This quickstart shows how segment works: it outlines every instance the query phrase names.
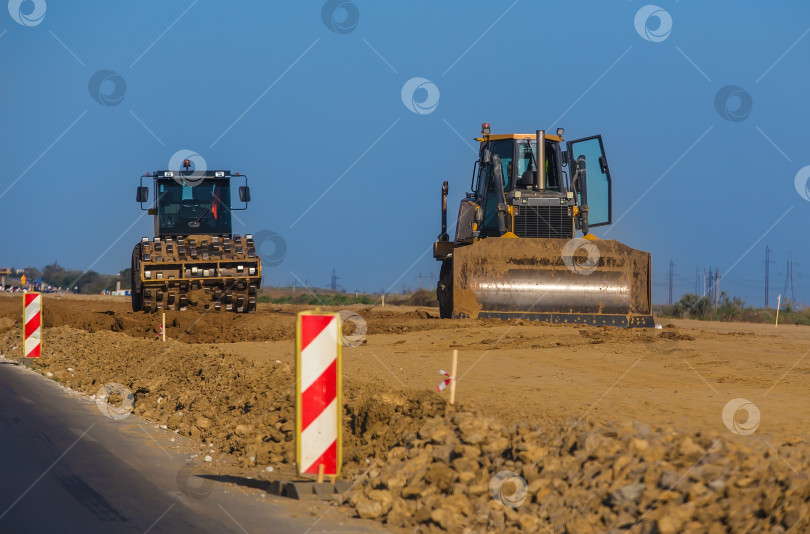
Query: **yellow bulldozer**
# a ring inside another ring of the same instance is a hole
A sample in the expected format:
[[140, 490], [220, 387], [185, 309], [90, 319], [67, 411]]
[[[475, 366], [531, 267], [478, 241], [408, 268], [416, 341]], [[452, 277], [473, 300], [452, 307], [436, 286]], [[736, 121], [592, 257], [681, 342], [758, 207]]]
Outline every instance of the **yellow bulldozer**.
[[601, 240], [589, 232], [591, 228], [612, 224], [611, 179], [601, 135], [565, 142], [561, 127], [554, 135], [538, 129], [534, 134], [490, 134], [490, 124], [483, 123], [478, 159], [475, 163], [470, 191], [461, 201], [453, 240], [448, 234], [447, 217], [448, 182], [442, 185], [442, 231], [434, 245], [434, 258], [442, 263], [437, 292], [441, 318], [518, 318], [549, 322], [650, 328], [655, 326], [651, 311], [651, 257], [649, 253], [631, 248], [615, 240]]
[[[261, 286], [261, 263], [252, 234], [241, 235], [232, 233], [232, 211], [246, 209], [251, 196], [245, 175], [224, 170], [191, 170], [189, 160], [184, 160], [183, 169], [158, 171], [142, 175], [135, 199], [154, 219], [155, 238], [143, 237], [133, 250], [131, 268], [132, 311], [184, 310], [188, 308], [216, 311], [222, 310], [244, 313], [255, 311], [258, 291]], [[244, 207], [231, 207], [231, 178], [243, 180], [245, 184], [238, 187], [239, 200]], [[144, 185], [144, 179], [153, 180], [154, 202], [151, 207], [144, 207], [149, 198], [149, 187]]]

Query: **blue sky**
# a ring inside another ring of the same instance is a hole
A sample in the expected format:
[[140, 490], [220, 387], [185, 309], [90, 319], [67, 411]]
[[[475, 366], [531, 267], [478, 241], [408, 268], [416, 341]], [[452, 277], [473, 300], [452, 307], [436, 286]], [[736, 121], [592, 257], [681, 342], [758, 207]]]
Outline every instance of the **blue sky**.
[[[722, 288], [756, 305], [763, 304], [764, 246], [774, 249], [771, 306], [784, 285], [786, 256], [792, 251], [797, 300], [805, 301], [810, 259], [803, 235], [810, 207], [794, 186], [797, 173], [809, 163], [810, 83], [810, 4], [803, 2], [658, 2], [637, 31], [634, 21], [645, 2], [373, 2], [354, 0], [343, 5], [360, 16], [356, 21], [342, 8], [335, 9], [332, 30], [323, 21], [324, 2], [104, 1], [48, 2], [43, 16], [23, 26], [11, 16], [20, 0], [12, 0], [10, 13], [0, 14], [2, 83], [0, 151], [6, 172], [0, 180], [1, 264], [40, 267], [55, 260], [70, 268], [115, 272], [128, 265], [132, 247], [141, 236], [152, 235], [152, 220], [142, 215], [133, 196], [140, 174], [165, 167], [174, 153], [187, 148], [204, 158], [209, 168], [224, 168], [249, 174], [253, 203], [233, 226], [238, 233], [275, 231], [288, 243], [284, 262], [265, 269], [266, 284], [289, 284], [296, 278], [326, 287], [334, 267], [344, 288], [372, 291], [432, 284], [439, 268], [428, 251], [439, 232], [440, 182], [450, 181], [451, 219], [469, 183], [481, 121], [491, 122], [494, 133], [564, 127], [568, 139], [602, 133], [614, 182], [614, 226], [594, 232], [653, 253], [654, 301], [664, 302], [670, 260], [675, 261], [675, 295], [695, 289], [695, 266], [720, 268]], [[422, 115], [407, 109], [400, 94], [405, 83], [414, 77], [427, 78], [438, 90], [438, 105]], [[111, 95], [116, 81], [124, 80], [123, 99], [111, 106], [95, 101], [87, 84], [102, 68], [115, 72], [94, 94]], [[738, 87], [725, 102], [717, 110], [716, 95], [729, 84]], [[20, 8], [30, 19], [36, 3], [26, 0]]]

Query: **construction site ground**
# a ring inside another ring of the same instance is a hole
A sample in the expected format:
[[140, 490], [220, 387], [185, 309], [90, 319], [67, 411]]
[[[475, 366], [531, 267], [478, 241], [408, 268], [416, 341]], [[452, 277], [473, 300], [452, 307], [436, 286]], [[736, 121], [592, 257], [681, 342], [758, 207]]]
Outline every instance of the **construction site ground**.
[[[744, 529], [767, 532], [810, 530], [809, 442], [810, 328], [803, 326], [708, 322], [656, 318], [663, 328], [634, 330], [498, 320], [440, 320], [437, 308], [348, 306], [368, 327], [362, 337], [347, 323], [344, 330], [351, 345], [343, 348], [345, 478], [356, 483], [334, 512], [372, 519], [391, 531], [420, 531], [661, 532], [693, 531], [734, 532]], [[294, 424], [295, 314], [304, 307], [260, 303], [257, 313], [247, 315], [169, 311], [166, 316], [168, 342], [159, 341], [160, 316], [131, 312], [128, 297], [45, 295], [43, 356], [30, 367], [74, 390], [93, 396], [104, 383], [121, 383], [135, 393], [135, 414], [198, 441], [205, 451], [213, 450], [213, 461], [200, 466], [205, 472], [259, 481], [294, 478]], [[0, 354], [10, 359], [21, 359], [21, 295], [0, 295]], [[517, 472], [528, 485], [525, 503], [506, 507], [488, 492], [493, 475], [503, 470]], [[744, 410], [732, 421], [722, 419], [725, 406], [740, 397], [758, 407], [759, 421], [752, 433]], [[450, 371], [452, 349], [459, 352], [455, 407], [447, 406], [448, 391], [437, 392], [442, 370]], [[470, 434], [476, 425], [483, 425], [483, 436]], [[408, 473], [402, 483], [393, 481], [399, 473]]]

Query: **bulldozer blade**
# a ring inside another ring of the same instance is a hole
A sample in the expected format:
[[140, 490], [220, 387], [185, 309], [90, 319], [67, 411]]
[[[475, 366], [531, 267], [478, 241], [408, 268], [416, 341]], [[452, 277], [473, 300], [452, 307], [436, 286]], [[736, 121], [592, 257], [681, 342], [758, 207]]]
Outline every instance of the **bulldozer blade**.
[[565, 239], [513, 239], [487, 238], [466, 246], [456, 248], [453, 254], [453, 317], [492, 318], [510, 319], [518, 318], [556, 323], [569, 323], [651, 328], [655, 326], [651, 311], [651, 258], [648, 252], [633, 249], [615, 240]]

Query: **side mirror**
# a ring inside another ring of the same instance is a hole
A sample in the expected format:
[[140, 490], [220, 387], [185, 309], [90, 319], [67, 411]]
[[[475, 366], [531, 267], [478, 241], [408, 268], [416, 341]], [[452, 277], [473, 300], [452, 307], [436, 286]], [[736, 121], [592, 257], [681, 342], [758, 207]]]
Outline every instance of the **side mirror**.
[[136, 198], [136, 202], [143, 203], [148, 201], [149, 188], [144, 186], [138, 186], [137, 189]]
[[240, 186], [238, 190], [239, 196], [240, 201], [245, 203], [250, 202], [251, 198], [250, 197], [250, 191], [248, 186]]
[[607, 165], [606, 158], [603, 154], [599, 159], [600, 167], [602, 174], [607, 174]]

